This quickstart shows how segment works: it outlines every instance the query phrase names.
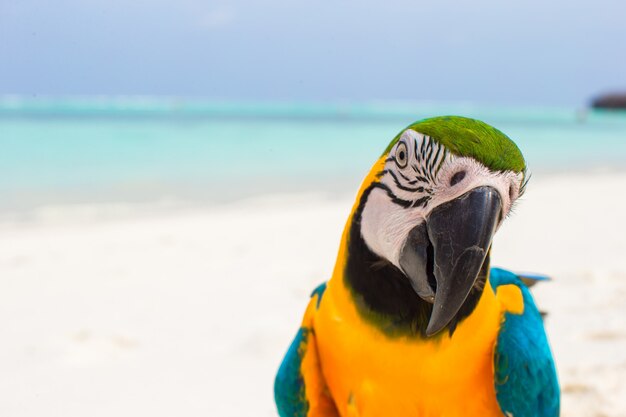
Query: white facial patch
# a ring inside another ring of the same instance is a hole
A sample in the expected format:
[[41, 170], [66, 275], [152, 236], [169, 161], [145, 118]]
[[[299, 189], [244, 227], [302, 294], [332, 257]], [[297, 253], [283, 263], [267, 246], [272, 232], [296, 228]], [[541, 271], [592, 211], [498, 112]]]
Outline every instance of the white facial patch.
[[390, 151], [379, 180], [371, 191], [365, 204], [361, 218], [361, 233], [368, 247], [376, 254], [392, 263], [399, 268], [399, 255], [409, 232], [423, 221], [434, 208], [458, 197], [477, 187], [490, 186], [498, 191], [502, 204], [502, 220], [508, 214], [514, 201], [518, 198], [523, 179], [523, 174], [509, 171], [495, 173], [473, 158], [454, 156], [432, 138], [407, 129]]
[[368, 247], [379, 256], [388, 260], [399, 268], [399, 255], [405, 240], [411, 229], [421, 223], [424, 219], [421, 209], [407, 209], [393, 202], [382, 188], [376, 188], [371, 191], [364, 208], [361, 219], [361, 233]]

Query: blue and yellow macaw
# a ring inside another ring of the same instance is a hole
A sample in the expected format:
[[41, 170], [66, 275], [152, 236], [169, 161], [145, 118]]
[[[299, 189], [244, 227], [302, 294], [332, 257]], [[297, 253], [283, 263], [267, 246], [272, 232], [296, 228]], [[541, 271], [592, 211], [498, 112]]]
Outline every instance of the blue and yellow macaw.
[[301, 326], [284, 359], [275, 380], [275, 399], [281, 417], [353, 416], [428, 417], [481, 416], [558, 417], [560, 393], [553, 361], [540, 314], [522, 276], [489, 265], [492, 237], [523, 192], [527, 179], [525, 160], [517, 146], [502, 132], [480, 121], [456, 116], [429, 118], [413, 124], [396, 136], [365, 178], [345, 227], [332, 278], [313, 292]]

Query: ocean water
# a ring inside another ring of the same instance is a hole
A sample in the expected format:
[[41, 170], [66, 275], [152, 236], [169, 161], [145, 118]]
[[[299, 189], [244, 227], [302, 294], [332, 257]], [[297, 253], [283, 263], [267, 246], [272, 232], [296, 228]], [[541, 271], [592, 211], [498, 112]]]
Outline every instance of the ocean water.
[[626, 164], [626, 114], [561, 108], [492, 107], [463, 104], [392, 102], [309, 104], [295, 103], [226, 103], [147, 98], [36, 99], [3, 97], [0, 103], [0, 210], [26, 209], [51, 204], [106, 202], [150, 202], [164, 199], [219, 202], [267, 193], [301, 191], [324, 191], [332, 194], [353, 190], [388, 143], [401, 129], [415, 120], [436, 115], [455, 114], [478, 118], [497, 127], [517, 142], [535, 176], [561, 172], [605, 170], [622, 170]]

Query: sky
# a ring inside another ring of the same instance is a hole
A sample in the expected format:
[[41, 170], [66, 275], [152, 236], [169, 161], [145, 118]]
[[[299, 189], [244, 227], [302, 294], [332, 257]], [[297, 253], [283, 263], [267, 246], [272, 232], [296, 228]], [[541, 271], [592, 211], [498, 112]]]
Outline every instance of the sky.
[[54, 96], [115, 95], [169, 96], [224, 100], [320, 101], [407, 100], [462, 101], [482, 103], [536, 105], [585, 105], [593, 95], [612, 90], [626, 90], [626, 3], [622, 0], [530, 0], [518, 1], [488, 0], [386, 1], [352, 0], [283, 1], [119, 0], [0, 0], [0, 95]]

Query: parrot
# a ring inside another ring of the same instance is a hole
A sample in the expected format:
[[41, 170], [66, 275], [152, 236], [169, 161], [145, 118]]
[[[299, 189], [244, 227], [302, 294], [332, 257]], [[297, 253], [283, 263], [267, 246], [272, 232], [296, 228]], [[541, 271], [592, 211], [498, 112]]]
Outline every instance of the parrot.
[[479, 120], [458, 116], [439, 116], [416, 121], [398, 134], [390, 143], [363, 180], [344, 228], [332, 276], [312, 292], [299, 329], [282, 361], [274, 381], [274, 398], [280, 417], [368, 417], [372, 416], [451, 417], [461, 416], [554, 417], [560, 413], [560, 392], [555, 365], [542, 318], [527, 285], [547, 278], [543, 276], [517, 273], [490, 266], [492, 239], [526, 188], [529, 176], [524, 158], [518, 146], [500, 130]]

